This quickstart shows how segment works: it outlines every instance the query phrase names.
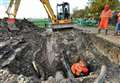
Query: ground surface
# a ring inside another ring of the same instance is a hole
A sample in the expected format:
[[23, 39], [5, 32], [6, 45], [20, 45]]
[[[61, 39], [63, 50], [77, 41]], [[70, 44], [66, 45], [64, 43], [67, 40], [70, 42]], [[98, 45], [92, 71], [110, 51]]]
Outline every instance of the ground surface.
[[[113, 32], [110, 32], [110, 35], [104, 35], [104, 33], [98, 34], [96, 29], [83, 28], [77, 27], [75, 27], [80, 29], [75, 29], [57, 32], [49, 32], [44, 29], [40, 29], [36, 26], [26, 20], [21, 20], [23, 21], [17, 21], [16, 26], [20, 29], [19, 31], [9, 32], [0, 32], [0, 79], [0, 83], [48, 83], [81, 83], [81, 81], [77, 79], [74, 79], [71, 81], [66, 78], [71, 78], [71, 76], [68, 71], [70, 71], [69, 68], [66, 68], [66, 64], [67, 65], [71, 66], [77, 60], [81, 57], [83, 57], [88, 60], [87, 61], [94, 69], [97, 75], [98, 76], [99, 76], [101, 68], [103, 64], [107, 66], [107, 72], [103, 72], [103, 78], [98, 80], [101, 80], [99, 81], [105, 80], [105, 83], [119, 83], [120, 81], [120, 70], [119, 66], [120, 60], [120, 49], [119, 42], [112, 41], [115, 40], [120, 40], [116, 37], [112, 36]], [[93, 83], [97, 77], [93, 77], [91, 78], [87, 78], [83, 79], [82, 83]]]
[[100, 34], [98, 34], [98, 28], [96, 27], [97, 28], [93, 27], [95, 28], [89, 27], [91, 28], [87, 27], [80, 27], [76, 25], [76, 29], [77, 28], [81, 29], [88, 33], [93, 33], [97, 35], [97, 36], [106, 40], [116, 45], [119, 45], [120, 47], [120, 36], [115, 36], [114, 33], [116, 33], [112, 30], [109, 30], [108, 33], [108, 35], [105, 35], [105, 30], [102, 30]]

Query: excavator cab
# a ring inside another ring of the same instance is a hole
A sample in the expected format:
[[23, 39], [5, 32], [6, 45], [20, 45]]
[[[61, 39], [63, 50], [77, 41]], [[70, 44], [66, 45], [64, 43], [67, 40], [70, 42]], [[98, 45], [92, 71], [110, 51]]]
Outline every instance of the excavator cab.
[[59, 20], [70, 19], [70, 10], [69, 3], [65, 2], [61, 3], [63, 4], [57, 4], [57, 19]]

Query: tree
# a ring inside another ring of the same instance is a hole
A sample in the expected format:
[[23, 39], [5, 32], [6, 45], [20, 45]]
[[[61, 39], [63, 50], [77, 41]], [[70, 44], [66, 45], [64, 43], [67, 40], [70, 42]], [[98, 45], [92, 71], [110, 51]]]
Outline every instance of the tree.
[[119, 4], [119, 0], [89, 0], [90, 7], [89, 8], [91, 13], [95, 14], [96, 13], [100, 13], [103, 9], [105, 4], [109, 4], [111, 9], [115, 9]]
[[84, 16], [84, 12], [85, 14], [84, 10], [80, 9], [82, 10], [76, 10], [72, 11], [74, 12], [72, 16], [72, 17], [77, 18], [81, 18], [82, 17], [83, 19]]
[[86, 17], [90, 15], [95, 17], [98, 18], [100, 14], [103, 9], [105, 4], [109, 4], [111, 9], [112, 9], [112, 11], [120, 10], [120, 1], [118, 0], [89, 0], [89, 5], [84, 9], [79, 9], [81, 10], [75, 9], [74, 8], [73, 15], [71, 16], [76, 17]]

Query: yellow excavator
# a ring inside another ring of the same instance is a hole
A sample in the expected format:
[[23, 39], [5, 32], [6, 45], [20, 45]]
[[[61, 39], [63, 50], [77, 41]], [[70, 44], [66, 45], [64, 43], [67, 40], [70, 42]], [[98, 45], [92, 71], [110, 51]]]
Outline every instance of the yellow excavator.
[[[70, 9], [69, 3], [65, 2], [64, 2], [61, 4], [57, 4], [57, 16], [55, 15], [51, 6], [49, 0], [40, 0], [43, 5], [43, 6], [45, 9], [48, 15], [48, 16], [52, 23], [52, 29], [55, 30], [69, 29], [73, 28], [71, 24]], [[13, 19], [12, 20], [13, 22], [16, 17], [18, 9], [20, 5], [21, 0], [11, 0], [7, 10], [6, 12], [8, 16], [9, 19], [10, 17], [10, 21], [12, 17]], [[13, 7], [13, 12], [12, 10]]]
[[71, 25], [72, 21], [71, 23], [70, 11], [70, 8], [69, 3], [65, 2], [64, 2], [61, 4], [57, 4], [57, 16], [55, 15], [52, 8], [51, 7], [49, 0], [40, 0], [42, 3], [50, 19], [52, 23], [52, 29], [54, 30], [58, 30], [69, 29], [73, 28], [72, 23]]

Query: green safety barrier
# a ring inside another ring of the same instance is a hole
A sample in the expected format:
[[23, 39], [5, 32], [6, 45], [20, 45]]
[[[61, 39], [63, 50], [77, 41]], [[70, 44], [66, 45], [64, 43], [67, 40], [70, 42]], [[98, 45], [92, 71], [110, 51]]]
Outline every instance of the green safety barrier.
[[50, 22], [49, 21], [48, 19], [38, 19], [31, 21], [36, 25], [43, 28], [44, 27], [48, 27]]
[[89, 26], [93, 27], [98, 25], [98, 21], [96, 20], [90, 19], [86, 19], [76, 18], [78, 19], [73, 19], [73, 23], [78, 25], [81, 26]]
[[[86, 19], [76, 18], [72, 20], [72, 23], [76, 24], [80, 26], [89, 26], [94, 27], [98, 25], [98, 21], [96, 20], [90, 19]], [[38, 26], [44, 28], [44, 27], [48, 27], [49, 26], [51, 22], [50, 23], [49, 19], [36, 19], [32, 21], [34, 22], [33, 23]]]

